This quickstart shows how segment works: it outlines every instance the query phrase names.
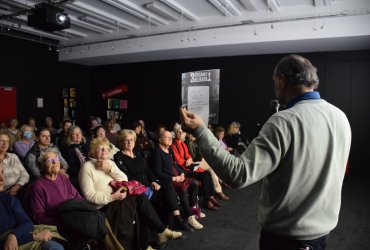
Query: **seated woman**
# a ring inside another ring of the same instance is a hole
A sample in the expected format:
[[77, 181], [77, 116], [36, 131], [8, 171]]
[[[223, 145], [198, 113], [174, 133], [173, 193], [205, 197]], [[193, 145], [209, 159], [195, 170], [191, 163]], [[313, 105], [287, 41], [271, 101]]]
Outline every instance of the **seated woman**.
[[114, 126], [111, 120], [107, 120], [104, 122], [105, 134], [106, 138], [110, 141], [109, 142], [116, 146], [118, 146], [118, 133], [114, 130]]
[[226, 142], [224, 136], [225, 138], [225, 129], [222, 127], [217, 127], [214, 131], [214, 133], [216, 137], [220, 143], [220, 146], [229, 152], [230, 152], [234, 149], [233, 148], [229, 147], [228, 146]]
[[137, 121], [135, 121], [132, 126], [134, 131], [136, 134], [136, 146], [135, 151], [138, 150], [142, 155], [145, 159], [150, 155], [150, 151], [153, 149], [153, 145], [151, 144], [149, 140], [143, 133], [143, 131], [142, 124]]
[[[160, 135], [159, 140], [159, 145], [152, 151], [150, 159], [150, 163], [154, 174], [159, 181], [162, 186], [170, 188], [171, 185], [175, 190], [179, 196], [181, 205], [183, 209], [184, 214], [188, 219], [188, 223], [194, 228], [199, 230], [204, 227], [198, 222], [193, 214], [192, 208], [196, 209], [198, 189], [198, 182], [190, 178], [185, 179], [184, 174], [179, 174], [175, 166], [172, 156], [170, 152], [170, 148], [172, 143], [172, 136], [171, 132], [167, 131], [163, 131]], [[199, 211], [195, 211], [200, 218], [206, 217], [205, 215]]]
[[201, 168], [206, 171], [210, 173], [212, 178], [213, 186], [216, 193], [216, 197], [224, 201], [229, 200], [229, 197], [224, 194], [220, 183], [222, 182], [213, 170], [205, 160], [202, 156], [196, 142], [196, 138], [192, 135], [190, 134], [186, 134], [188, 135], [185, 140], [185, 142], [188, 148], [190, 154], [194, 162], [194, 163], [198, 163]]
[[4, 183], [6, 180], [4, 173], [4, 168], [2, 163], [0, 163], [0, 216], [1, 220], [0, 227], [0, 249], [25, 249], [62, 250], [65, 248], [61, 244], [53, 240], [57, 237], [62, 240], [63, 238], [58, 235], [56, 231], [52, 232], [50, 230], [41, 228], [35, 229], [32, 222], [23, 209], [19, 200], [15, 197], [10, 195], [6, 192], [4, 192]]
[[[106, 138], [106, 132], [105, 128], [101, 125], [99, 125], [95, 127], [93, 131], [93, 138], [91, 139], [98, 138]], [[114, 144], [110, 143], [110, 159], [113, 159], [114, 154], [115, 154], [120, 151]]]
[[14, 153], [16, 153], [21, 161], [24, 159], [27, 153], [30, 149], [35, 143], [34, 139], [33, 141], [34, 134], [31, 126], [27, 125], [23, 125], [21, 128], [21, 139], [17, 140], [13, 145], [13, 149]]
[[200, 165], [199, 163], [195, 164], [190, 154], [187, 146], [184, 141], [186, 133], [182, 131], [181, 126], [177, 126], [174, 128], [175, 138], [171, 146], [175, 162], [179, 168], [185, 175], [185, 176], [193, 178], [201, 182], [201, 191], [203, 198], [203, 206], [208, 209], [216, 211], [220, 205], [219, 203], [213, 195], [215, 192], [210, 172], [206, 171], [203, 169], [197, 170]]
[[[165, 211], [165, 216], [168, 217], [168, 221], [171, 222], [174, 217], [175, 227], [176, 229], [188, 231], [191, 229], [183, 221], [181, 217], [177, 200], [178, 198], [171, 182], [158, 184], [154, 175], [145, 163], [144, 158], [139, 154], [135, 154], [133, 150], [135, 146], [136, 134], [133, 130], [124, 129], [119, 134], [119, 143], [122, 150], [114, 155], [114, 160], [118, 167], [122, 171], [127, 175], [129, 180], [136, 180], [144, 185], [148, 187], [147, 195], [150, 200], [155, 204], [163, 202], [163, 207]], [[188, 216], [188, 221], [191, 226], [196, 229], [200, 229], [203, 227], [200, 223], [196, 221], [195, 216]], [[170, 223], [170, 228], [172, 228], [172, 223]]]
[[[182, 232], [175, 232], [170, 230], [162, 223], [153, 207], [145, 194], [137, 195], [129, 195], [120, 188], [115, 191], [110, 185], [111, 181], [128, 181], [127, 177], [117, 166], [113, 161], [109, 160], [109, 154], [110, 144], [107, 138], [97, 138], [91, 141], [89, 154], [91, 158], [84, 165], [81, 169], [79, 175], [79, 182], [82, 193], [87, 200], [95, 204], [98, 209], [103, 209], [110, 225], [117, 238], [125, 249], [139, 249], [138, 243], [145, 250], [150, 242], [148, 235], [138, 227], [135, 229], [135, 222], [137, 217], [140, 225], [147, 225], [158, 233], [160, 243], [164, 243], [169, 239], [174, 239], [182, 236]], [[140, 240], [137, 240], [135, 230], [138, 229]]]
[[66, 148], [62, 152], [62, 154], [66, 160], [69, 166], [68, 173], [70, 180], [75, 187], [79, 190], [78, 178], [78, 174], [81, 167], [88, 159], [89, 144], [87, 142], [86, 138], [82, 134], [80, 127], [76, 126], [72, 126], [68, 131], [67, 135], [66, 144]]
[[236, 156], [240, 156], [245, 150], [249, 144], [249, 141], [243, 137], [240, 130], [241, 124], [237, 122], [232, 122], [229, 126], [225, 139], [226, 143], [230, 147], [234, 149], [230, 152]]
[[[84, 198], [81, 196], [65, 174], [60, 174], [60, 161], [57, 150], [50, 148], [40, 154], [38, 161], [40, 168], [41, 177], [34, 182], [31, 193], [31, 212], [33, 220], [37, 223], [53, 225], [57, 226], [61, 233], [67, 237], [69, 242], [76, 245], [82, 244], [88, 248], [85, 249], [90, 249], [90, 246], [84, 244], [88, 241], [87, 244], [100, 244], [108, 249], [116, 249], [118, 250], [122, 248], [119, 244], [115, 245], [108, 239], [113, 239], [108, 229], [105, 239], [101, 238], [90, 238], [91, 230], [98, 230], [96, 226], [96, 217], [92, 217], [89, 217], [90, 214], [96, 215], [96, 209], [91, 205], [93, 209], [85, 214], [83, 209], [79, 210], [79, 200], [85, 208], [90, 205], [86, 203]], [[73, 200], [73, 207], [68, 207], [68, 213], [75, 209], [78, 214], [78, 219], [77, 223], [92, 229], [88, 232], [81, 231], [82, 226], [76, 225], [71, 225], [71, 218], [69, 215], [66, 227], [66, 210], [60, 211], [61, 207], [66, 208], [66, 203], [70, 203]], [[93, 240], [98, 240], [94, 243], [88, 243]], [[105, 225], [100, 225], [99, 230]], [[107, 228], [110, 226], [105, 224]], [[91, 218], [95, 221], [90, 221]], [[62, 220], [62, 213], [64, 218]]]
[[20, 161], [17, 155], [12, 153], [7, 152], [9, 149], [10, 142], [10, 138], [6, 131], [2, 131], [0, 134], [0, 162], [2, 162], [4, 169], [5, 180], [3, 184], [3, 187], [5, 191], [12, 195], [19, 195], [20, 190], [29, 180], [29, 176], [26, 170]]
[[50, 148], [41, 153], [38, 159], [38, 164], [40, 167], [40, 171], [41, 177], [36, 180], [32, 188], [31, 197], [31, 207], [32, 219], [39, 224], [47, 224], [62, 227], [63, 223], [58, 213], [58, 207], [64, 202], [71, 199], [83, 199], [75, 188], [71, 183], [66, 175], [60, 173], [60, 163], [59, 152], [52, 148]]
[[28, 152], [23, 162], [26, 169], [30, 175], [31, 179], [34, 180], [41, 177], [40, 171], [38, 165], [37, 160], [41, 152], [44, 152], [51, 148], [57, 152], [60, 162], [61, 168], [60, 173], [66, 174], [68, 168], [68, 164], [62, 156], [58, 148], [51, 143], [51, 136], [50, 131], [46, 128], [39, 128], [36, 133], [36, 137], [37, 141], [34, 145]]

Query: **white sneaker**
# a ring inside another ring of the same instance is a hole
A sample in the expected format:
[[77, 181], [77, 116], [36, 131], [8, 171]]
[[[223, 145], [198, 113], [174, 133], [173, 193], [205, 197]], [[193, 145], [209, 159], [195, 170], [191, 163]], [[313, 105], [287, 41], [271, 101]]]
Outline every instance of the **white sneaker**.
[[167, 227], [163, 232], [158, 234], [160, 243], [163, 243], [168, 241], [168, 239], [176, 239], [182, 237], [182, 233], [180, 232], [169, 230]]
[[206, 216], [204, 213], [200, 212], [199, 217], [200, 218], [205, 218]]
[[194, 228], [195, 229], [202, 229], [203, 227], [203, 225], [199, 223], [196, 219], [194, 215], [190, 216], [188, 218], [188, 224]]

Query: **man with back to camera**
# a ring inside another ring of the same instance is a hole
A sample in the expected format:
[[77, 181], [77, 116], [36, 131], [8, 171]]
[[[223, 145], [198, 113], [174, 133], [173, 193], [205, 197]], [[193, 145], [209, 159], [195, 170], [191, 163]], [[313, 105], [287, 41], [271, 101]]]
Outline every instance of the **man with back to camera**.
[[304, 57], [297, 55], [288, 55], [280, 60], [274, 71], [273, 77], [275, 93], [279, 103], [286, 105], [286, 109], [272, 115], [262, 128], [259, 135], [253, 140], [245, 152], [238, 158], [223, 150], [214, 136], [205, 126], [203, 121], [196, 115], [190, 113], [184, 108], [180, 108], [180, 113], [183, 125], [197, 137], [197, 141], [204, 158], [212, 165], [215, 172], [222, 180], [236, 188], [242, 188], [263, 179], [259, 206], [259, 220], [262, 228], [260, 238], [260, 250], [320, 250], [325, 249], [330, 232], [337, 224], [341, 201], [341, 191], [351, 143], [351, 129], [347, 118], [342, 111], [320, 98], [319, 92], [313, 91], [318, 87], [319, 81], [315, 67]]

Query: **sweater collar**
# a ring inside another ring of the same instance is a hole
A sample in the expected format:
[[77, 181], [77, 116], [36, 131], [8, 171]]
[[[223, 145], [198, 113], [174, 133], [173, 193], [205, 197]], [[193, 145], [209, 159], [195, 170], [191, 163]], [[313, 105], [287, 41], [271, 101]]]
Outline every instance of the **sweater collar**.
[[319, 92], [315, 91], [310, 91], [312, 92], [306, 92], [290, 100], [287, 104], [287, 108], [291, 108], [292, 107], [297, 103], [303, 100], [320, 99], [321, 99]]

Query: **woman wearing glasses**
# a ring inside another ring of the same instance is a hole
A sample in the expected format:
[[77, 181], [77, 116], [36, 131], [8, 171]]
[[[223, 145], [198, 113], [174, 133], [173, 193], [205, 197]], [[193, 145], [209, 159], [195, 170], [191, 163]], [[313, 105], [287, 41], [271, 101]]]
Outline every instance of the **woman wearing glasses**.
[[10, 144], [10, 138], [7, 132], [0, 132], [0, 163], [2, 163], [4, 167], [4, 173], [5, 177], [4, 188], [9, 194], [13, 195], [17, 195], [22, 187], [29, 181], [29, 176], [26, 170], [20, 161], [17, 155], [12, 153], [7, 152], [9, 148]]
[[149, 243], [154, 243], [149, 237], [149, 233], [148, 228], [157, 232], [160, 243], [164, 243], [169, 239], [174, 239], [182, 236], [182, 232], [175, 232], [170, 230], [162, 223], [153, 207], [145, 194], [137, 195], [129, 195], [121, 188], [115, 189], [109, 184], [113, 181], [127, 181], [128, 179], [125, 173], [121, 171], [113, 161], [109, 159], [110, 144], [107, 138], [97, 138], [91, 141], [89, 154], [90, 160], [86, 162], [79, 172], [79, 182], [82, 193], [87, 200], [95, 204], [97, 208], [105, 212], [106, 217], [115, 235], [125, 250], [130, 249], [147, 249]]
[[60, 158], [57, 150], [50, 148], [40, 154], [38, 161], [40, 168], [41, 177], [36, 180], [32, 189], [31, 196], [31, 204], [32, 218], [36, 223], [41, 224], [55, 225], [61, 227], [63, 224], [58, 214], [58, 207], [64, 202], [70, 199], [83, 199], [71, 183], [66, 175], [59, 173], [61, 168]]

